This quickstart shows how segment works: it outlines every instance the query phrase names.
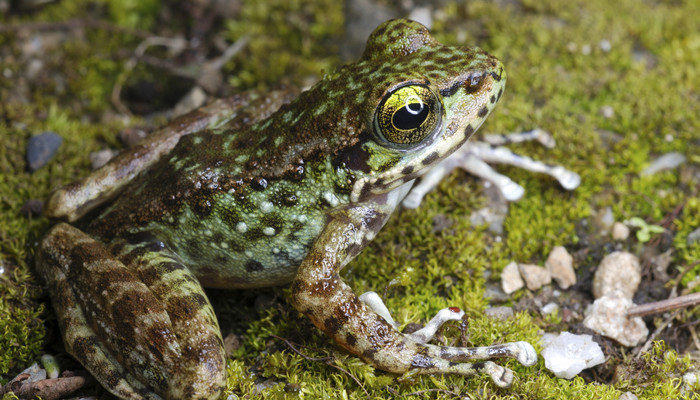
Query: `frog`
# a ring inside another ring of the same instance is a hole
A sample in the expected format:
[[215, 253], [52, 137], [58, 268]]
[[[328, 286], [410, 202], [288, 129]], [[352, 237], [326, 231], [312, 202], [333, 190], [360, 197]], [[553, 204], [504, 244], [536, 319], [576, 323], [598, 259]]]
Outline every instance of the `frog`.
[[45, 203], [44, 215], [59, 221], [43, 236], [36, 253], [36, 268], [46, 283], [67, 352], [80, 362], [107, 391], [122, 399], [216, 399], [223, 393], [226, 380], [226, 360], [221, 332], [204, 288], [243, 289], [290, 285], [290, 304], [338, 345], [378, 369], [407, 377], [428, 374], [489, 375], [496, 386], [508, 387], [515, 373], [494, 361], [509, 357], [529, 367], [538, 361], [533, 346], [523, 341], [480, 347], [445, 346], [430, 343], [443, 323], [464, 319], [463, 309], [446, 307], [417, 332], [403, 333], [378, 294], [371, 292], [358, 296], [342, 279], [339, 272], [371, 242], [409, 193], [415, 181], [461, 149], [497, 105], [505, 89], [506, 73], [500, 60], [477, 47], [447, 46], [438, 42], [424, 25], [406, 19], [385, 21], [373, 31], [359, 60], [340, 66], [306, 91], [280, 90], [264, 94], [248, 92], [220, 99], [177, 119], [81, 180], [56, 190]]

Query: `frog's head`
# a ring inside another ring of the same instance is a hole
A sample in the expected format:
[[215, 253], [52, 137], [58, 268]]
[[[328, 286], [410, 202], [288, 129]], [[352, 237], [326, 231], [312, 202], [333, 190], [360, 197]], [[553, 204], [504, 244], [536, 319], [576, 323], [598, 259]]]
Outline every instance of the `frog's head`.
[[506, 75], [502, 64], [494, 57], [475, 47], [452, 47], [442, 45], [433, 38], [425, 27], [416, 22], [405, 20], [392, 20], [380, 25], [370, 36], [362, 59], [346, 72], [351, 79], [363, 79], [368, 89], [362, 92], [366, 132], [372, 133], [339, 157], [359, 176], [352, 188], [351, 198], [355, 201], [389, 191], [421, 175], [464, 144], [483, 122], [499, 100], [505, 87]]

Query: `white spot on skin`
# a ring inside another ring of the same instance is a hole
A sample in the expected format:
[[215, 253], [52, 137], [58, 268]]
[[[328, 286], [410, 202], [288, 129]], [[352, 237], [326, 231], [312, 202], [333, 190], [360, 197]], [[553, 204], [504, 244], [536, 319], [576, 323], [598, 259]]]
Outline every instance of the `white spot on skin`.
[[278, 254], [280, 251], [280, 249], [276, 247], [272, 249], [272, 251], [274, 254]]
[[247, 225], [243, 222], [239, 222], [238, 224], [237, 222], [236, 228], [235, 226], [237, 232], [242, 233], [248, 232], [247, 231]]
[[276, 232], [274, 228], [270, 227], [265, 227], [262, 232], [266, 235], [269, 236], [273, 236], [275, 233]]
[[211, 237], [212, 235], [213, 237], [213, 232], [210, 230], [205, 230], [203, 233], [207, 236]]
[[268, 213], [274, 210], [274, 204], [268, 201], [265, 201], [260, 204], [260, 210], [264, 213]]
[[335, 194], [331, 192], [324, 192], [323, 197], [332, 207], [336, 207], [339, 203], [339, 200]]
[[246, 250], [245, 252], [244, 250], [244, 254], [249, 258], [252, 258], [253, 256], [253, 255], [252, 251], [248, 250]]
[[226, 249], [230, 246], [227, 243], [223, 242], [221, 242], [220, 245], [221, 248]]

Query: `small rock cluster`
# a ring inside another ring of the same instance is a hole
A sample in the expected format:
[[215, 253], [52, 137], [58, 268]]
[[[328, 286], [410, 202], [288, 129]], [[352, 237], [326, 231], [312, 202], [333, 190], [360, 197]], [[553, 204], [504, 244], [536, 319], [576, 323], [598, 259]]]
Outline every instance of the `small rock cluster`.
[[506, 294], [510, 294], [520, 289], [525, 286], [530, 290], [534, 291], [548, 284], [554, 279], [562, 289], [567, 289], [576, 283], [576, 277], [573, 265], [573, 258], [563, 246], [557, 246], [550, 253], [543, 267], [535, 265], [512, 262], [505, 267], [501, 275], [501, 285], [503, 290]]
[[598, 333], [615, 340], [625, 346], [631, 347], [641, 344], [647, 337], [649, 332], [641, 317], [627, 318], [627, 310], [634, 305], [632, 299], [641, 281], [641, 269], [638, 258], [629, 252], [615, 252], [608, 255], [601, 262], [593, 279], [593, 293], [596, 301], [587, 308], [585, 314], [584, 325]]

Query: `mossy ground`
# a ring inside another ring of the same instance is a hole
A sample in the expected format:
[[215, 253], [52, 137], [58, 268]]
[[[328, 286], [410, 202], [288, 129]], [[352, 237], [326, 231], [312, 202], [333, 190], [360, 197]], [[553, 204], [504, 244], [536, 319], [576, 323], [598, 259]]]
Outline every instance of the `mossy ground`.
[[[559, 325], [560, 318], [542, 318], [535, 312], [522, 311], [505, 323], [482, 315], [489, 302], [483, 298], [487, 282], [497, 282], [499, 271], [510, 261], [541, 263], [553, 246], [563, 245], [576, 254], [579, 279], [584, 279], [610, 249], [620, 248], [640, 255], [674, 250], [670, 273], [679, 290], [698, 290], [700, 243], [688, 243], [687, 235], [700, 226], [699, 172], [700, 156], [700, 25], [698, 0], [676, 1], [529, 1], [446, 3], [434, 9], [434, 33], [443, 43], [478, 45], [502, 59], [509, 72], [507, 93], [481, 132], [510, 132], [540, 127], [553, 133], [559, 145], [551, 151], [532, 144], [518, 145], [516, 151], [572, 169], [582, 176], [582, 186], [573, 192], [562, 191], [552, 179], [505, 167], [497, 168], [527, 188], [525, 198], [511, 205], [502, 238], [470, 225], [468, 215], [485, 203], [481, 182], [463, 173], [454, 173], [414, 211], [401, 211], [343, 274], [358, 294], [371, 289], [381, 293], [397, 321], [423, 322], [443, 306], [461, 306], [468, 315], [467, 337], [471, 346], [516, 340], [538, 341], [538, 331], [576, 330], [576, 326]], [[162, 36], [193, 35], [197, 26], [191, 16], [202, 10], [181, 9], [155, 1], [66, 0], [27, 12], [7, 14], [3, 22], [23, 29], [4, 29], [0, 35], [0, 116], [0, 268], [0, 377], [5, 380], [45, 352], [61, 351], [50, 308], [31, 266], [33, 249], [50, 222], [19, 211], [28, 199], [44, 199], [51, 190], [89, 172], [89, 152], [119, 145], [114, 137], [124, 125], [109, 103], [112, 90], [134, 48], [151, 33]], [[667, 349], [679, 343], [658, 344], [640, 359], [614, 350], [605, 367], [570, 381], [553, 378], [540, 363], [529, 369], [508, 361], [519, 377], [511, 389], [498, 389], [483, 377], [431, 376], [408, 383], [373, 369], [339, 349], [289, 306], [284, 289], [211, 293], [225, 333], [241, 341], [232, 349], [228, 393], [247, 398], [390, 398], [413, 393], [412, 398], [454, 398], [456, 393], [482, 399], [617, 399], [622, 392], [631, 391], [641, 399], [691, 398], [693, 393], [681, 393], [678, 377], [690, 367], [698, 368], [698, 360], [674, 355], [693, 347]], [[217, 22], [203, 40], [216, 36], [231, 42], [248, 34], [249, 45], [223, 68], [231, 90], [264, 89], [282, 84], [302, 84], [337, 65], [343, 18], [339, 2], [268, 1], [243, 3], [229, 20]], [[596, 213], [610, 206], [617, 221], [637, 217], [667, 229], [645, 244], [632, 238], [617, 244], [597, 231]], [[188, 85], [156, 68], [139, 65], [126, 82], [136, 98], [145, 86], [159, 93], [151, 102], [163, 107]], [[24, 156], [28, 137], [47, 130], [59, 133], [66, 140], [50, 164], [33, 173], [27, 172]], [[642, 177], [639, 172], [659, 155], [679, 151], [689, 160], [679, 168]], [[693, 329], [700, 315], [696, 308], [682, 312], [673, 322], [683, 333]], [[35, 38], [56, 39], [40, 57], [26, 48]], [[29, 57], [43, 61], [43, 69], [29, 80], [25, 74]], [[76, 19], [79, 28], [46, 28], [51, 22]], [[313, 361], [293, 352], [279, 337], [294, 342], [305, 356], [328, 358]], [[434, 220], [448, 218], [449, 227], [435, 232]], [[461, 333], [453, 326], [443, 336], [457, 340]], [[154, 124], [149, 120], [135, 119], [127, 124]], [[529, 292], [519, 292], [516, 301], [533, 296]]]

